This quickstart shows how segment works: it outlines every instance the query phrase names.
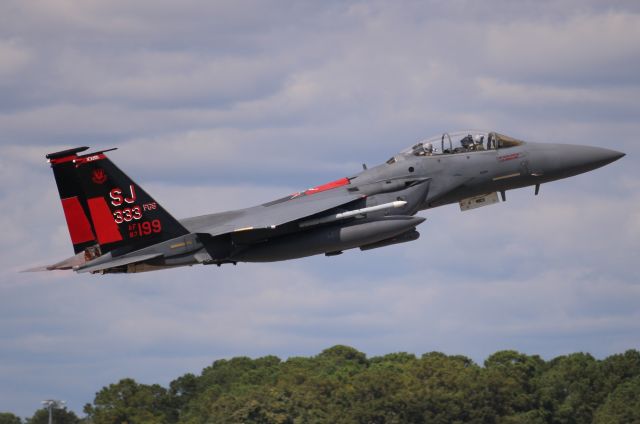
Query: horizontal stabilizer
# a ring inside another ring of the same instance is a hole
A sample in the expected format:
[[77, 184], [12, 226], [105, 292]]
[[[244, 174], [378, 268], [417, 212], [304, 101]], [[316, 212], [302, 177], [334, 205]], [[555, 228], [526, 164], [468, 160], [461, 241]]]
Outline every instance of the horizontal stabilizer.
[[69, 270], [82, 265], [87, 262], [86, 261], [84, 256], [84, 252], [82, 252], [73, 256], [51, 265], [41, 266], [20, 271], [23, 272], [36, 272], [58, 270]]
[[74, 158], [77, 157], [77, 153], [84, 152], [90, 148], [86, 146], [79, 147], [51, 153], [50, 153], [45, 156], [47, 159], [55, 161], [57, 159], [65, 158], [70, 157]]
[[116, 267], [132, 264], [149, 260], [157, 258], [164, 255], [161, 253], [152, 253], [154, 254], [149, 254], [126, 257], [123, 257], [109, 261], [104, 262], [94, 265], [90, 265], [85, 267], [81, 267], [75, 270], [80, 273], [90, 272], [94, 272], [104, 270], [111, 268]]

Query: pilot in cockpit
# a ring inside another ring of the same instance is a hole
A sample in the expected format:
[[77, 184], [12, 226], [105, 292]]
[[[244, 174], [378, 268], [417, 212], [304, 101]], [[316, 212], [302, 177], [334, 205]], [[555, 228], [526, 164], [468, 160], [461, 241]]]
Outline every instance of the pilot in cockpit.
[[433, 145], [430, 143], [424, 143], [420, 142], [413, 146], [412, 150], [413, 150], [414, 155], [419, 156], [425, 156], [425, 155], [429, 156], [433, 154]]
[[431, 156], [433, 153], [433, 147], [432, 143], [425, 143], [423, 146], [424, 151], [426, 155]]
[[462, 148], [467, 149], [467, 150], [473, 147], [474, 143], [473, 138], [471, 134], [468, 134], [468, 135], [461, 139], [460, 141]]
[[474, 137], [473, 141], [474, 143], [474, 149], [477, 150], [484, 150], [484, 135], [478, 134], [477, 133]]

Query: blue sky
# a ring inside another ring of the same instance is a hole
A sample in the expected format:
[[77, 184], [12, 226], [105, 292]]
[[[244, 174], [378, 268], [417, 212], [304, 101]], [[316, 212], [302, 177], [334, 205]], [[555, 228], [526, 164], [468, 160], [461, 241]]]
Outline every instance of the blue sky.
[[[640, 346], [640, 282], [637, 269], [640, 246], [640, 7], [635, 1], [471, 1], [263, 2], [48, 0], [29, 2], [9, 0], [0, 3], [0, 237], [0, 409], [30, 416], [44, 398], [64, 399], [78, 412], [102, 386], [130, 376], [142, 382], [164, 384], [187, 372], [198, 372], [214, 360], [239, 355], [312, 355], [339, 342], [373, 355], [397, 351], [462, 353], [480, 362], [497, 349], [515, 349], [547, 358], [582, 350], [601, 357]], [[591, 173], [543, 186], [537, 198], [530, 189], [507, 192], [508, 202], [462, 214], [455, 205], [422, 212], [421, 239], [409, 244], [327, 258], [322, 256], [284, 263], [192, 268], [125, 276], [99, 276], [64, 273], [24, 274], [16, 271], [66, 257], [73, 253], [45, 153], [82, 144], [98, 148], [119, 147], [110, 157], [178, 218], [252, 205], [358, 172], [362, 163], [376, 164], [421, 138], [463, 128], [489, 128], [527, 140], [596, 145], [627, 152], [625, 159]]]

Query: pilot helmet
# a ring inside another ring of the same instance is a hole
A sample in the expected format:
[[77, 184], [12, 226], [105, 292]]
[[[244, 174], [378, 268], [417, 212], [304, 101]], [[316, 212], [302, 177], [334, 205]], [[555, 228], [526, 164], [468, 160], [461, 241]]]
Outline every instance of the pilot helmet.
[[475, 136], [474, 134], [473, 140], [475, 144], [483, 144], [484, 140], [484, 135], [480, 134], [476, 134]]
[[433, 147], [432, 143], [429, 142], [424, 144], [424, 149], [426, 152], [431, 153], [433, 152]]

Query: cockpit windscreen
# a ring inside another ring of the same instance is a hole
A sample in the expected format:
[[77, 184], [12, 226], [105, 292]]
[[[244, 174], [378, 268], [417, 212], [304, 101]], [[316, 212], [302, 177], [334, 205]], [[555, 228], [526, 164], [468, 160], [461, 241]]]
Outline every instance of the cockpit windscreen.
[[494, 150], [507, 148], [521, 145], [523, 142], [514, 138], [495, 132], [471, 130], [450, 133], [446, 133], [423, 140], [402, 151], [397, 155], [390, 159], [387, 163], [393, 163], [410, 156], [429, 156], [461, 153], [475, 151]]

